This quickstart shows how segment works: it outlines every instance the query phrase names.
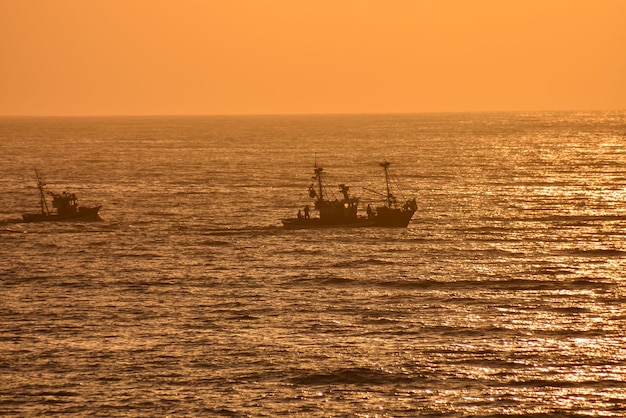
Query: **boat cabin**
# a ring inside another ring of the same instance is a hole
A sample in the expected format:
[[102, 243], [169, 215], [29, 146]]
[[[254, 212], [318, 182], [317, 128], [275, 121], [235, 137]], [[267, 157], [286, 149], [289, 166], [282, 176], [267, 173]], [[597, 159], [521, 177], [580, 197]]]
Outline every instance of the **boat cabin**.
[[78, 213], [79, 210], [76, 195], [72, 193], [63, 192], [63, 194], [51, 193], [53, 200], [53, 207], [57, 209], [58, 215], [68, 215]]

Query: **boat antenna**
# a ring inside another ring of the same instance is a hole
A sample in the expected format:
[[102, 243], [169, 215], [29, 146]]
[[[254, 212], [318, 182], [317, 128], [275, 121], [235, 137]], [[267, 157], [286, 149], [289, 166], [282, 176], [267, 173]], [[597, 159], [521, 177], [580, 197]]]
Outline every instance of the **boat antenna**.
[[39, 190], [41, 211], [43, 215], [49, 215], [49, 210], [45, 197], [44, 191], [44, 187], [46, 184], [42, 179], [37, 168], [34, 168], [36, 174], [37, 180], [37, 186]]
[[384, 163], [380, 163], [380, 166], [384, 168], [383, 169], [385, 174], [385, 178], [387, 195], [387, 206], [391, 208], [392, 194], [391, 196], [390, 186], [390, 182], [389, 177], [388, 168], [391, 164], [388, 162], [382, 162]]

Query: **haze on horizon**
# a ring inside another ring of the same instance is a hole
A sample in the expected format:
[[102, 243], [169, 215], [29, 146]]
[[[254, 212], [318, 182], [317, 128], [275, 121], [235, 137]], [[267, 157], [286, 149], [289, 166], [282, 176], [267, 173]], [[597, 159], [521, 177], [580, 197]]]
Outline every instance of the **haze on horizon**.
[[539, 110], [626, 110], [626, 24], [626, 0], [539, 0], [511, 1], [492, 0], [392, 1], [321, 0], [315, 2], [232, 0], [135, 1], [107, 0], [77, 1], [0, 0], [0, 115], [118, 115], [388, 113]]

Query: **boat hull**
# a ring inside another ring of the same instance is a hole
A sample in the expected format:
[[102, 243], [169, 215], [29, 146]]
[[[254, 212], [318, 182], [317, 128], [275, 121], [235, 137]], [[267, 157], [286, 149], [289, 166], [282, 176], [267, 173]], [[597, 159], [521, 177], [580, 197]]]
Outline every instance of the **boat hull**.
[[391, 209], [384, 207], [378, 209], [376, 215], [374, 219], [375, 226], [382, 227], [387, 227], [406, 228], [411, 220], [415, 210], [411, 210]]
[[57, 214], [40, 214], [42, 213], [26, 214], [22, 214], [23, 221], [28, 223], [33, 222], [69, 222], [73, 221], [84, 222], [101, 221], [103, 220], [99, 213], [101, 206], [96, 207], [80, 207], [78, 211], [74, 213], [61, 215]]

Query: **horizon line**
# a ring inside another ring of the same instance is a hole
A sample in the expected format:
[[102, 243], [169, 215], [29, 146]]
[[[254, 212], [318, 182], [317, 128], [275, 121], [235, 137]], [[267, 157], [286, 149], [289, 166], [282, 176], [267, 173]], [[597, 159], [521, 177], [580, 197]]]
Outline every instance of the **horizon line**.
[[262, 117], [271, 116], [347, 116], [370, 115], [408, 115], [431, 114], [463, 114], [508, 113], [537, 113], [560, 112], [564, 113], [587, 112], [593, 113], [602, 112], [624, 112], [626, 109], [564, 109], [526, 110], [491, 110], [453, 111], [426, 111], [362, 112], [331, 112], [327, 113], [321, 112], [285, 113], [148, 113], [110, 114], [106, 113], [88, 114], [0, 114], [0, 118], [99, 118], [122, 117], [213, 117], [217, 116], [222, 117], [240, 117], [245, 116], [249, 117], [258, 116]]

